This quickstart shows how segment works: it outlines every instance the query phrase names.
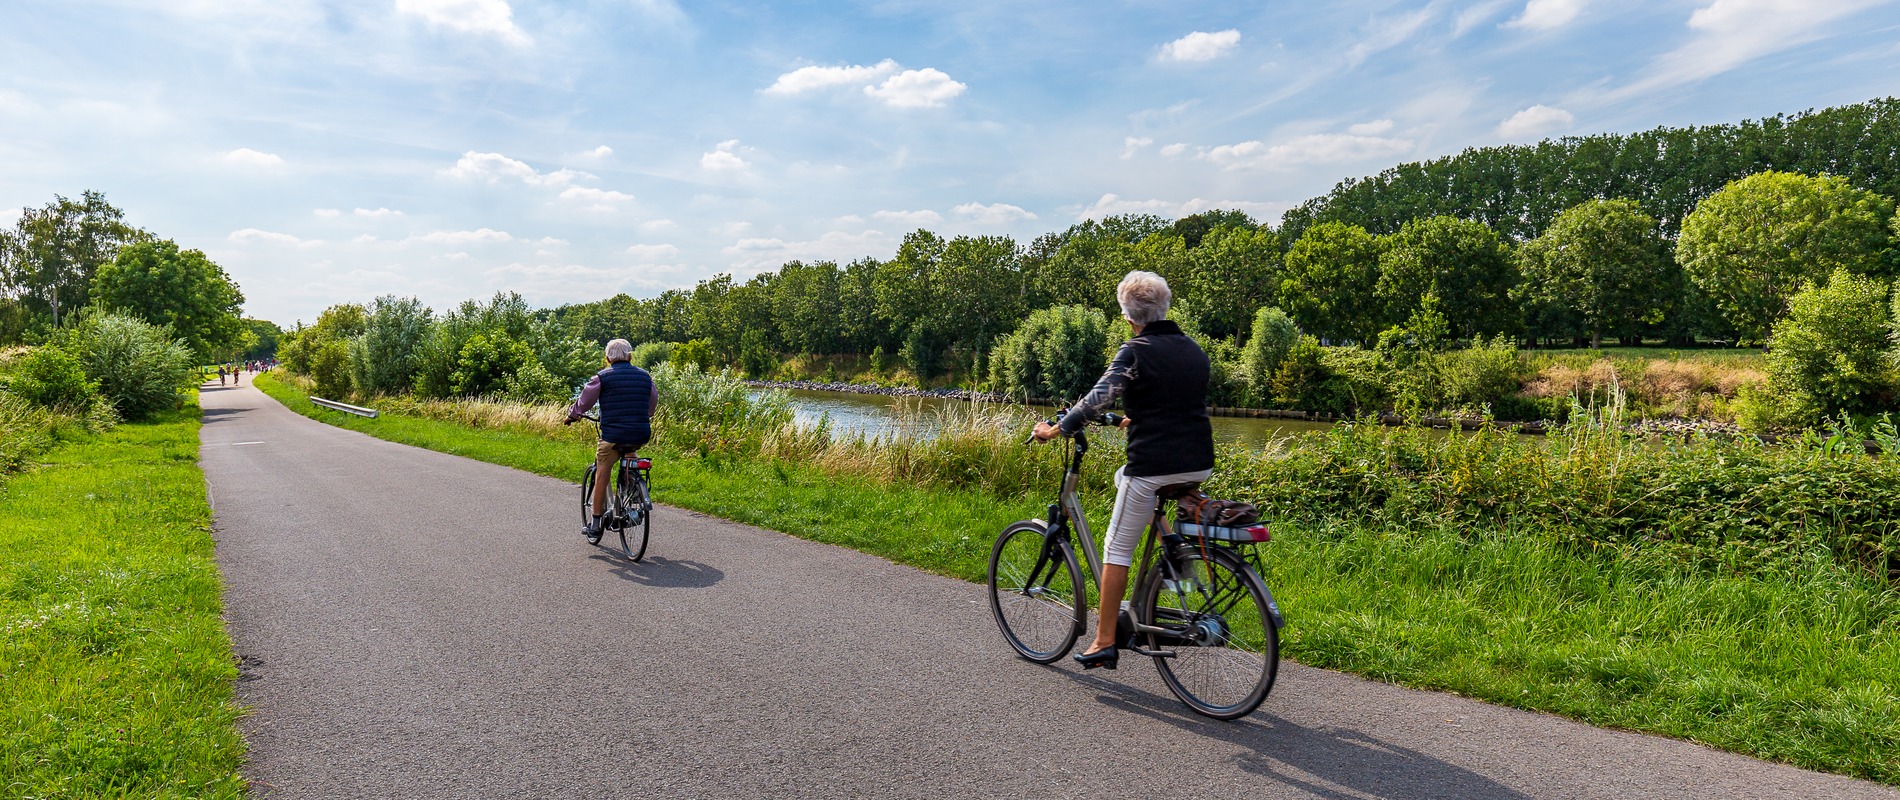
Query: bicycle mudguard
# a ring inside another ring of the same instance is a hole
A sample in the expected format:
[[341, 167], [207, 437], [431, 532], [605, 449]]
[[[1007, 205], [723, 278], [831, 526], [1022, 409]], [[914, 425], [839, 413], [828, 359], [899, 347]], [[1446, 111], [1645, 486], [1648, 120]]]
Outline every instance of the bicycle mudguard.
[[1285, 623], [1284, 618], [1270, 588], [1262, 580], [1261, 587], [1264, 593], [1270, 617], [1276, 631], [1284, 629]]

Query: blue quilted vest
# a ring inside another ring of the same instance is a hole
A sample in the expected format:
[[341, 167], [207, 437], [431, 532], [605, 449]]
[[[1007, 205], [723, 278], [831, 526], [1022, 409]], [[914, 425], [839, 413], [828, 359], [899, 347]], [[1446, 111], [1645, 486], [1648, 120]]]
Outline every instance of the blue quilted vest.
[[637, 447], [649, 441], [651, 436], [650, 415], [652, 411], [651, 401], [654, 384], [649, 373], [626, 362], [615, 362], [598, 373], [601, 389], [599, 400], [601, 424], [601, 438], [609, 442]]

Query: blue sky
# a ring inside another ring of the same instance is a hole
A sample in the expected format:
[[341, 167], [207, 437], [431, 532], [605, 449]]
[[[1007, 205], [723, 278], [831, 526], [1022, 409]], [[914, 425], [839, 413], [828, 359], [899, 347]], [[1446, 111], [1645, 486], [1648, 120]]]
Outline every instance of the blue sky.
[[676, 3], [671, 0], [11, 0], [0, 44], [0, 214], [95, 188], [128, 213], [128, 221], [212, 255], [245, 289], [247, 314], [289, 324], [331, 304], [391, 293], [417, 296], [437, 308], [506, 288], [544, 306], [689, 286], [719, 271], [745, 278], [793, 259], [888, 258], [908, 230], [1035, 237], [1089, 217], [1134, 212], [1172, 217], [1220, 206], [1267, 219], [1349, 177], [1477, 146], [1563, 135], [1725, 122], [1900, 94], [1900, 3], [1895, 0], [1480, 0], [1417, 2], [936, 2]]

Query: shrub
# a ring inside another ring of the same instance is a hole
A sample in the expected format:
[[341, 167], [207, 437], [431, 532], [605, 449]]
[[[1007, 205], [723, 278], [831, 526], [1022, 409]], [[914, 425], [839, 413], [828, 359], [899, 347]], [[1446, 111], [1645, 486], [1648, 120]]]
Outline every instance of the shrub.
[[1520, 392], [1522, 363], [1514, 343], [1502, 335], [1488, 341], [1478, 340], [1465, 350], [1444, 354], [1443, 382], [1446, 401], [1453, 408], [1472, 409], [1489, 404], [1500, 417], [1504, 409], [1518, 410], [1519, 406], [1511, 401]]
[[333, 399], [347, 399], [352, 393], [354, 387], [351, 369], [350, 355], [352, 340], [331, 339], [318, 342], [309, 357], [310, 375], [315, 381], [314, 391], [318, 396]]
[[461, 349], [449, 384], [455, 396], [474, 397], [505, 393], [508, 379], [531, 364], [539, 365], [533, 352], [526, 344], [508, 337], [505, 333], [496, 331], [489, 333], [478, 333], [469, 337]]
[[566, 335], [555, 325], [547, 323], [536, 323], [532, 329], [527, 343], [533, 351], [543, 372], [570, 391], [582, 385], [604, 366], [603, 351], [598, 345], [575, 336]]
[[1885, 281], [1861, 277], [1838, 269], [1826, 285], [1809, 287], [1791, 298], [1789, 315], [1776, 324], [1767, 360], [1772, 392], [1785, 398], [1788, 419], [1811, 424], [1838, 412], [1861, 413], [1875, 410], [1879, 399], [1893, 390], [1893, 371], [1884, 357], [1888, 331], [1889, 287]]
[[703, 372], [708, 371], [719, 365], [720, 359], [712, 341], [702, 338], [692, 340], [671, 348], [667, 363], [676, 368], [691, 366]]
[[417, 299], [385, 296], [376, 299], [368, 312], [361, 335], [351, 341], [348, 360], [351, 382], [357, 390], [367, 393], [392, 394], [406, 390], [413, 385], [418, 365], [418, 356], [432, 323], [432, 312]]
[[1266, 398], [1272, 395], [1271, 382], [1280, 365], [1301, 335], [1291, 318], [1277, 307], [1262, 308], [1255, 314], [1249, 339], [1242, 351], [1241, 372], [1257, 397]]
[[43, 407], [83, 409], [98, 395], [98, 382], [87, 379], [79, 359], [57, 347], [44, 346], [36, 349], [12, 365], [8, 389], [22, 399]]
[[1033, 399], [1070, 399], [1083, 396], [1105, 369], [1103, 355], [1107, 342], [1107, 322], [1100, 312], [1084, 306], [1059, 306], [1033, 312], [1016, 331], [1004, 337], [992, 352], [990, 361], [991, 383], [999, 391], [1012, 396]]
[[651, 370], [660, 365], [667, 363], [674, 348], [673, 342], [648, 342], [639, 345], [632, 350], [631, 363], [644, 369]]
[[573, 388], [562, 378], [551, 374], [539, 362], [531, 361], [514, 373], [505, 377], [503, 393], [507, 399], [530, 404], [560, 403], [573, 397]]
[[77, 327], [62, 333], [54, 345], [77, 356], [88, 379], [97, 382], [100, 392], [124, 419], [142, 419], [158, 411], [178, 407], [181, 389], [190, 385], [197, 372], [191, 352], [164, 329], [130, 317], [94, 311], [88, 313]]

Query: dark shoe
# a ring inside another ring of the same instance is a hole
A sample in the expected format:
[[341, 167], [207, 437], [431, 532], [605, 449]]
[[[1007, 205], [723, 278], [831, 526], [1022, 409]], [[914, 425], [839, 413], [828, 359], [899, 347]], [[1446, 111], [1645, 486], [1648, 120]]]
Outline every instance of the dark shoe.
[[1072, 658], [1086, 670], [1101, 667], [1112, 671], [1118, 667], [1119, 648], [1111, 646], [1097, 651], [1086, 653], [1078, 653]]
[[583, 526], [582, 532], [589, 544], [598, 544], [602, 538], [603, 526], [603, 522], [602, 518], [596, 517], [594, 521]]

